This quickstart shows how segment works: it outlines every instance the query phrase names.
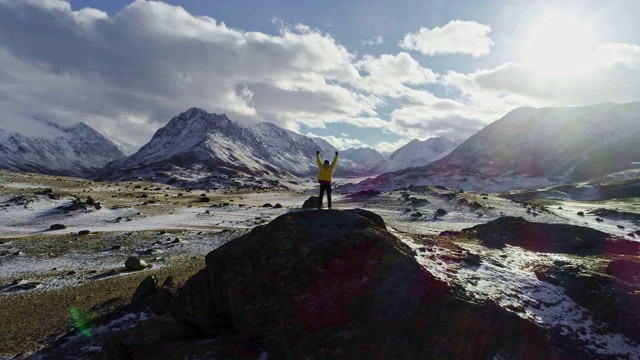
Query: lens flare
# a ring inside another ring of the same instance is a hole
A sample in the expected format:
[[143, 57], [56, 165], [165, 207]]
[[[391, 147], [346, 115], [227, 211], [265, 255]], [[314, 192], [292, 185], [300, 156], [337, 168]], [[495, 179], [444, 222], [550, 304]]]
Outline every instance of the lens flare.
[[72, 320], [77, 330], [87, 338], [91, 338], [91, 333], [90, 329], [94, 322], [96, 317], [95, 313], [88, 311], [84, 311], [84, 312], [73, 306], [71, 306], [69, 311]]

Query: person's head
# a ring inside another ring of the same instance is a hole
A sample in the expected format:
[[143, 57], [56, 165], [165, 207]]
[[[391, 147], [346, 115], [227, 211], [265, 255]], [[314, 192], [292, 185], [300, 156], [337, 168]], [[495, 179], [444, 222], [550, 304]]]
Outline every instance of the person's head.
[[328, 160], [324, 160], [324, 164], [323, 162], [324, 165], [329, 165], [329, 161]]

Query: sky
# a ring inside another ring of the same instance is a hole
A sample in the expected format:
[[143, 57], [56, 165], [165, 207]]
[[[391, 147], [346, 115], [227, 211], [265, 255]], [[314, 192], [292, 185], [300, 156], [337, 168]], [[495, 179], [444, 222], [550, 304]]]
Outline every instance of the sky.
[[517, 107], [580, 106], [604, 102], [626, 103], [640, 100], [640, 28], [637, 24], [640, 2], [636, 0], [594, 1], [496, 0], [296, 0], [168, 0], [164, 1], [84, 0], [0, 0], [0, 128], [27, 131], [43, 121], [69, 126], [81, 121], [118, 140], [142, 147], [169, 119], [194, 106], [247, 125], [265, 121], [306, 135], [322, 137], [338, 148], [370, 147], [380, 151], [392, 151], [412, 140], [439, 136], [462, 141]]

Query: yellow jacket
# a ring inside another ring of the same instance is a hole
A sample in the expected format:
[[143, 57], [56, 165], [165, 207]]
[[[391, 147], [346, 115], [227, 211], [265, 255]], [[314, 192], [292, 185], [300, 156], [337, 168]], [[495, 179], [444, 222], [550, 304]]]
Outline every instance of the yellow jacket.
[[318, 167], [319, 167], [319, 171], [317, 179], [320, 181], [326, 181], [331, 182], [332, 177], [332, 173], [335, 167], [337, 161], [338, 155], [335, 155], [331, 164], [326, 166], [322, 163], [319, 154], [316, 154], [316, 158]]

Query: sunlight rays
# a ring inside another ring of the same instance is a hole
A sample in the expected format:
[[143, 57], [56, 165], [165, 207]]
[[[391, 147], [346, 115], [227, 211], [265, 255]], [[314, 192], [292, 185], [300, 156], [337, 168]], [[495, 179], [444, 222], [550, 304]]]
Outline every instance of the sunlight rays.
[[563, 14], [554, 12], [543, 15], [529, 30], [527, 36], [520, 49], [520, 54], [525, 65], [531, 66], [543, 72], [553, 74], [564, 74], [584, 72], [592, 69], [595, 64], [592, 47], [592, 38], [593, 30], [591, 24], [586, 20], [570, 14]]

